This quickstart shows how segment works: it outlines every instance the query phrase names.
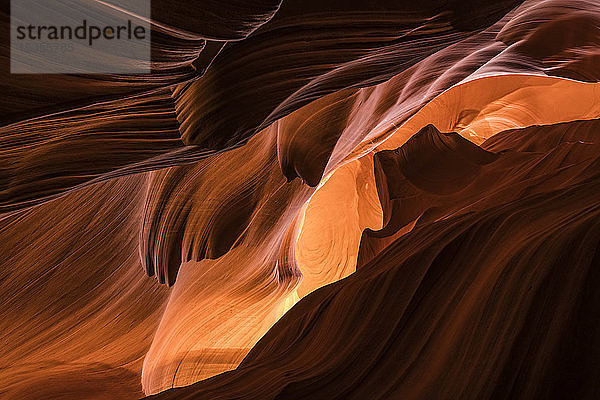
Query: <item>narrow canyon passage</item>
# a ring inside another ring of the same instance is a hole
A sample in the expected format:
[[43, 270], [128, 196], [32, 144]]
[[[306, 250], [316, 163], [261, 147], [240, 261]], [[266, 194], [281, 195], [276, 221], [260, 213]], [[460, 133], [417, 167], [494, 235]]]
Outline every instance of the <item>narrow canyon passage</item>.
[[[147, 74], [3, 74], [3, 116], [0, 126], [0, 292], [0, 397], [10, 399], [297, 399], [594, 399], [600, 397], [600, 297], [596, 291], [600, 276], [600, 4], [591, 0], [466, 1], [366, 2], [269, 0], [226, 4], [156, 0], [152, 2], [152, 72]], [[4, 47], [0, 56], [8, 61], [10, 47]]]

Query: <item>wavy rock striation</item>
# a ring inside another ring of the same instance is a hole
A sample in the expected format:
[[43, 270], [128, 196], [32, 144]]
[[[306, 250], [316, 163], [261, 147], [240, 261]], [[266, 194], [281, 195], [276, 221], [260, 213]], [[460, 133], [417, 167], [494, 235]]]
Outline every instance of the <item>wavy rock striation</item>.
[[[600, 147], [596, 140], [600, 123], [596, 120], [502, 132], [479, 148], [454, 134], [444, 135], [428, 125], [397, 151], [377, 157], [383, 165], [376, 170], [391, 184], [377, 186], [388, 203], [421, 196], [418, 220], [410, 232], [392, 240], [350, 277], [322, 288], [300, 301], [262, 338], [236, 370], [182, 389], [167, 390], [153, 399], [221, 398], [274, 399], [333, 398], [424, 398], [594, 398], [600, 392], [596, 381], [600, 326], [592, 316], [600, 303], [595, 287], [600, 283], [600, 218], [597, 189], [600, 182]], [[447, 165], [443, 174], [435, 174], [438, 164], [416, 177], [406, 165], [408, 160], [432, 158], [461, 161]], [[397, 219], [411, 220], [403, 207], [392, 208], [390, 218], [401, 231], [403, 223]], [[458, 175], [462, 184], [450, 193], [432, 184], [429, 173], [439, 182], [454, 183]], [[465, 166], [478, 167], [464, 178]], [[362, 243], [374, 240], [367, 234]], [[388, 225], [383, 230], [395, 233]]]
[[[403, 399], [598, 398], [598, 267], [600, 151], [600, 5], [596, 0], [408, 1], [274, 0], [216, 2], [152, 1], [152, 73], [133, 75], [16, 75], [0, 70], [0, 253], [0, 296], [0, 397], [11, 399], [131, 399], [149, 395], [167, 399]], [[2, 31], [1, 62], [8, 66], [8, 31]], [[96, 1], [99, 13], [111, 5]]]

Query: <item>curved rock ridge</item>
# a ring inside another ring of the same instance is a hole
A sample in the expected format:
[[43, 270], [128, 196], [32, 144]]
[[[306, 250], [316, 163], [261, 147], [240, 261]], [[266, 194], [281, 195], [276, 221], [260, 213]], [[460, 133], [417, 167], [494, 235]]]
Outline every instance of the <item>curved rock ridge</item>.
[[[597, 267], [600, 262], [600, 213], [597, 190], [600, 178], [600, 146], [598, 142], [598, 120], [530, 128], [496, 135], [489, 147], [505, 147], [495, 160], [480, 167], [486, 170], [466, 190], [472, 197], [459, 202], [448, 197], [437, 199], [437, 215], [418, 222], [413, 230], [394, 241], [351, 276], [313, 292], [291, 309], [256, 345], [236, 370], [184, 388], [170, 390], [150, 398], [162, 399], [243, 398], [251, 399], [356, 398], [562, 398], [572, 396], [591, 399], [599, 394], [596, 382], [600, 326], [593, 315], [600, 301], [595, 289], [600, 279]], [[426, 126], [426, 132], [395, 155], [402, 160], [408, 155], [418, 157], [439, 151], [436, 141], [421, 140], [445, 137]], [[546, 135], [567, 137], [551, 147]], [[479, 162], [486, 152], [482, 149], [470, 155]], [[391, 168], [386, 171], [391, 179], [402, 170]], [[464, 147], [446, 150], [464, 156]], [[590, 123], [595, 125], [594, 141], [590, 142]], [[522, 148], [540, 142], [534, 151]], [[423, 197], [424, 206], [433, 206], [432, 201]]]
[[[358, 265], [364, 265], [389, 244], [419, 224], [446, 218], [449, 207], [455, 210], [452, 214], [471, 212], [512, 198], [511, 189], [520, 188], [518, 194], [525, 190], [527, 182], [547, 178], [547, 171], [559, 170], [570, 163], [594, 157], [600, 120], [588, 120], [552, 125], [531, 127], [501, 132], [482, 144], [481, 148], [455, 134], [442, 134], [429, 124], [396, 151], [386, 150], [375, 154], [375, 178], [384, 216], [384, 228], [378, 231], [368, 229], [363, 232]], [[406, 173], [406, 164], [410, 156], [417, 156], [421, 160], [429, 160], [421, 166], [420, 174]], [[441, 183], [428, 186], [431, 181], [430, 176], [435, 176]], [[440, 143], [449, 143], [451, 137], [454, 145], [441, 147]], [[443, 191], [444, 187], [454, 189], [450, 191]], [[531, 159], [525, 163], [524, 155]]]
[[447, 134], [442, 134], [432, 125], [427, 125], [418, 132], [393, 154], [382, 152], [376, 153], [376, 158], [381, 168], [391, 158], [395, 158], [395, 165], [383, 167], [399, 171], [414, 186], [424, 191], [436, 194], [452, 194], [463, 189], [470, 183], [482, 167], [495, 161], [498, 156], [482, 149], [455, 133]]
[[3, 303], [0, 313], [0, 366], [0, 393], [2, 398], [21, 399], [133, 398], [142, 396], [140, 377], [143, 357], [151, 343], [157, 325], [160, 321], [164, 302], [168, 299], [168, 290], [140, 275], [141, 264], [139, 259], [137, 238], [148, 176], [144, 173], [114, 180], [86, 188], [3, 221], [0, 231], [0, 241], [4, 256], [0, 264], [0, 293]]
[[[243, 39], [264, 23], [271, 19], [279, 7], [281, 0], [245, 1], [234, 1], [226, 5], [216, 1], [187, 1], [157, 0], [151, 2], [152, 74], [123, 75], [105, 74], [86, 75], [82, 74], [11, 74], [9, 69], [10, 41], [5, 41], [0, 49], [0, 59], [3, 65], [1, 85], [5, 94], [1, 101], [3, 113], [0, 122], [4, 125], [34, 118], [42, 118], [57, 113], [78, 109], [84, 106], [132, 96], [188, 81], [198, 76], [192, 63], [201, 69], [207, 67], [196, 61], [205, 48], [211, 53], [212, 41], [226, 41]], [[142, 17], [134, 13], [128, 6], [112, 0], [96, 1], [88, 6], [98, 13], [116, 12], [127, 15], [135, 21]], [[146, 60], [129, 59], [123, 63], [145, 63]], [[6, 10], [2, 15], [8, 20], [10, 16]], [[2, 34], [10, 37], [8, 29]], [[208, 63], [211, 58], [203, 57]]]
[[[0, 397], [10, 399], [133, 399], [148, 395], [176, 399], [479, 399], [598, 398], [598, 275], [599, 255], [600, 3], [594, 0], [411, 1], [273, 0], [219, 2], [155, 0], [152, 5], [152, 74], [130, 75], [15, 75], [1, 70], [0, 167], [0, 291]], [[0, 59], [8, 62], [8, 30]], [[114, 2], [93, 1], [100, 13]], [[110, 12], [128, 12], [123, 5]]]
[[488, 165], [497, 163], [499, 155], [486, 151], [455, 133], [440, 133], [434, 125], [427, 125], [414, 135], [402, 146], [396, 150], [384, 150], [374, 154], [374, 178], [383, 213], [383, 228], [377, 232], [367, 228], [363, 233], [357, 263], [360, 267], [390, 243], [414, 227], [414, 224], [435, 212], [435, 204], [430, 198], [465, 198], [465, 189], [474, 183], [483, 170], [494, 167]]
[[[358, 95], [345, 102], [344, 112], [350, 112], [348, 124], [335, 123], [314, 138], [322, 144], [313, 166], [299, 165], [307, 156], [291, 154], [308, 147], [302, 144], [305, 128], [281, 140], [280, 158], [282, 170], [290, 180], [298, 176], [313, 186], [339, 163], [339, 156], [359, 145], [380, 123], [399, 125], [440, 93], [458, 83], [483, 76], [517, 73], [558, 76], [597, 82], [598, 3], [590, 0], [551, 1], [499, 2], [423, 2], [336, 2], [319, 2], [265, 2], [249, 4], [235, 2], [226, 7], [212, 2], [181, 3], [157, 2], [157, 9], [172, 9], [152, 25], [156, 51], [155, 71], [149, 75], [108, 76], [84, 75], [5, 75], [5, 120], [0, 129], [2, 137], [11, 138], [0, 146], [5, 164], [0, 170], [0, 213], [4, 215], [47, 201], [80, 187], [121, 175], [197, 161], [217, 151], [239, 146], [282, 117], [330, 93], [340, 100], [339, 90], [357, 91]], [[539, 40], [584, 27], [585, 34], [566, 36], [540, 53]], [[68, 147], [73, 164], [53, 162], [54, 146]], [[91, 134], [80, 120], [95, 117], [100, 110], [104, 116]], [[205, 16], [215, 23], [193, 27], [187, 20], [190, 15]], [[319, 120], [329, 119], [339, 111], [326, 100]], [[367, 101], [375, 118], [366, 121], [357, 110]], [[47, 128], [72, 133], [47, 141]], [[21, 139], [38, 155], [32, 159], [22, 153]], [[52, 172], [43, 177], [30, 172], [40, 165]], [[17, 182], [12, 182], [10, 170], [23, 170]], [[141, 105], [124, 108], [121, 100]], [[140, 127], [132, 137], [131, 122]], [[190, 8], [185, 18], [181, 15], [185, 4]], [[8, 60], [8, 48], [4, 47], [4, 61]], [[102, 170], [88, 165], [103, 164]], [[139, 146], [147, 140], [153, 146]], [[334, 151], [342, 145], [344, 152]]]
[[[189, 167], [174, 168], [166, 174], [174, 177], [171, 184], [165, 184], [160, 177], [157, 189], [150, 189], [144, 234], [141, 238], [142, 256], [149, 274], [156, 274], [160, 282], [174, 284], [181, 261], [200, 261], [206, 258], [217, 259], [243, 240], [242, 234], [256, 213], [298, 213], [300, 209], [286, 209], [290, 203], [272, 203], [277, 211], [260, 205], [257, 199], [268, 197], [287, 183], [281, 176], [280, 166], [294, 162], [308, 174], [313, 174], [315, 166], [325, 170], [313, 175], [316, 179], [325, 172], [327, 177], [335, 173], [336, 168], [368, 152], [404, 143], [412, 134], [411, 129], [433, 114], [450, 129], [459, 128], [464, 136], [477, 142], [509, 127], [600, 116], [600, 104], [593, 101], [600, 93], [599, 85], [570, 82], [563, 79], [502, 75], [466, 82], [447, 91], [424, 106], [401, 126], [386, 120], [391, 115], [402, 112], [404, 104], [387, 102], [401, 82], [395, 78], [373, 89], [367, 89], [357, 94], [346, 91], [327, 96], [278, 121], [254, 137], [246, 146], [204, 160]], [[439, 154], [432, 153], [428, 158], [406, 161], [404, 170], [428, 187], [436, 186], [437, 191], [452, 191], [469, 181], [468, 175], [474, 173], [474, 167], [465, 164], [463, 173], [456, 173], [457, 182], [435, 182], [436, 176], [446, 168], [439, 168], [426, 175], [422, 167], [432, 158], [439, 164]], [[222, 180], [222, 174], [232, 165], [246, 165], [237, 176], [235, 185]], [[438, 136], [439, 147], [458, 146], [468, 153], [473, 146], [465, 140], [445, 140]], [[294, 197], [296, 206], [305, 203], [314, 191], [302, 189], [304, 194]], [[312, 138], [324, 148], [333, 148], [331, 156], [323, 155], [316, 146], [307, 146]], [[194, 189], [203, 200], [199, 202], [185, 192], [184, 186], [199, 187]], [[360, 226], [360, 230], [379, 226], [376, 217], [372, 221]], [[323, 142], [323, 133], [337, 132], [328, 144]], [[349, 101], [353, 107], [346, 120], [342, 117]], [[472, 107], [482, 108], [481, 113], [467, 117]], [[446, 164], [461, 162], [455, 155], [449, 155]], [[236, 196], [219, 193], [221, 185], [226, 191], [239, 192]], [[374, 196], [374, 180], [364, 196]], [[560, 110], [548, 111], [548, 106], [561, 104]], [[358, 173], [365, 166], [354, 165], [350, 168]], [[578, 96], [581, 100], [573, 105], [572, 96]], [[222, 221], [221, 228], [214, 225], [216, 219]], [[452, 116], [445, 118], [440, 109]], [[475, 93], [485, 93], [477, 97], [470, 97]], [[553, 101], [547, 93], [556, 94]], [[185, 241], [181, 234], [190, 236]], [[470, 134], [476, 131], [482, 137]]]

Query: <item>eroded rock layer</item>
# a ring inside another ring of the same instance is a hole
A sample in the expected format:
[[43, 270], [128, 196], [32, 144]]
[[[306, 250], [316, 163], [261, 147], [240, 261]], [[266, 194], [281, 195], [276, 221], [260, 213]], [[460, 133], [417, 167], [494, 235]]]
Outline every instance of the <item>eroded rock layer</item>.
[[[151, 395], [158, 399], [594, 399], [600, 397], [600, 301], [596, 288], [600, 283], [600, 5], [596, 0], [408, 1], [168, 1], [152, 1], [152, 73], [141, 75], [15, 75], [3, 69], [0, 128], [0, 291], [0, 397], [11, 399], [133, 399]], [[8, 32], [3, 31], [2, 64], [9, 61]]]
[[[381, 231], [366, 235], [360, 244], [370, 248], [372, 258], [346, 279], [319, 289], [299, 302], [261, 339], [236, 370], [182, 389], [174, 389], [151, 398], [163, 399], [220, 398], [271, 399], [293, 399], [484, 398], [594, 398], [598, 396], [600, 325], [596, 316], [600, 301], [596, 288], [600, 282], [600, 169], [599, 120], [503, 132], [479, 148], [455, 134], [445, 135], [428, 126], [395, 152], [376, 155], [381, 165], [375, 172], [386, 179], [378, 188], [391, 206], [390, 224]], [[428, 160], [435, 156], [443, 160], [462, 160], [445, 166], [444, 174], [435, 174], [435, 186], [429, 177], [439, 166], [428, 167], [416, 177], [406, 163], [416, 158]], [[386, 246], [375, 246], [372, 242], [377, 235], [392, 238]], [[409, 233], [393, 238], [413, 219], [418, 219]], [[461, 184], [450, 194], [441, 183], [455, 183], [458, 176]], [[404, 205], [407, 201], [418, 204], [419, 210]], [[474, 167], [465, 178], [465, 166]], [[485, 152], [485, 148], [496, 149], [499, 153]]]

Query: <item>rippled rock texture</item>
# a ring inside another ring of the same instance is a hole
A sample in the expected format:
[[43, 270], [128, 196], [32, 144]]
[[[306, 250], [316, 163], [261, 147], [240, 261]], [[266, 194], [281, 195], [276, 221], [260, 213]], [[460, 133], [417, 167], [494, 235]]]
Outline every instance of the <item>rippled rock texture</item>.
[[[153, 0], [152, 74], [142, 75], [10, 75], [4, 67], [1, 74], [0, 163], [0, 398], [12, 399], [314, 399], [600, 399], [600, 65], [600, 3], [594, 0], [441, 0], [405, 1], [275, 0], [226, 2]], [[2, 64], [8, 63], [7, 37], [0, 50]]]

